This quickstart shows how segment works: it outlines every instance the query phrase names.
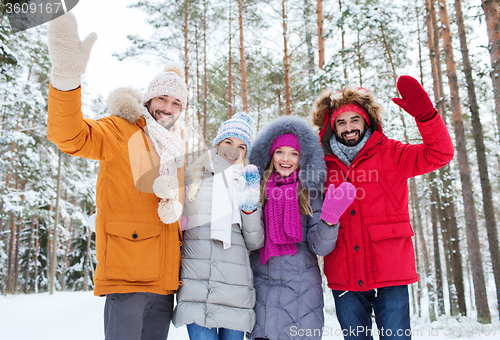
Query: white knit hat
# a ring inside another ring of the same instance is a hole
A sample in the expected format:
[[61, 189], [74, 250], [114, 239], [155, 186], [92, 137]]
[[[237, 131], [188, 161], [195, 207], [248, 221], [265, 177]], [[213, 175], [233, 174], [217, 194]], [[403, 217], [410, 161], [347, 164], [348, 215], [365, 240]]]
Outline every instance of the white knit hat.
[[149, 85], [144, 95], [143, 102], [144, 107], [153, 98], [160, 96], [169, 96], [178, 99], [181, 103], [181, 111], [185, 111], [187, 104], [188, 90], [184, 78], [184, 71], [181, 65], [177, 63], [168, 63], [162, 72], [156, 75]]

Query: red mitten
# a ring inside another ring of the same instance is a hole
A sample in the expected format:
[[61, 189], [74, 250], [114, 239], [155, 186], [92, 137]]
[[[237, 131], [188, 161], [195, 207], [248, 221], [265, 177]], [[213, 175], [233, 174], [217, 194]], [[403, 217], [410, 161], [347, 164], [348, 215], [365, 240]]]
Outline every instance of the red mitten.
[[356, 193], [355, 187], [349, 182], [342, 182], [336, 190], [334, 184], [330, 184], [323, 205], [322, 210], [321, 219], [331, 224], [336, 224], [341, 216], [344, 212], [351, 204], [354, 200]]
[[407, 75], [399, 76], [397, 83], [397, 88], [402, 98], [392, 98], [393, 102], [399, 106], [415, 118], [419, 122], [424, 122], [430, 120], [436, 115], [437, 111], [434, 106], [427, 93], [416, 79]]

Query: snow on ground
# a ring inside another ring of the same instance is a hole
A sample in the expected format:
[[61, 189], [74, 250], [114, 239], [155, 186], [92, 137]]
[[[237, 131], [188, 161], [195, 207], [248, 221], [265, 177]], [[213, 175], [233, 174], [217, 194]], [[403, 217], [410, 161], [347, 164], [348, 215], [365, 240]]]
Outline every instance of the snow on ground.
[[[52, 296], [47, 293], [0, 297], [0, 339], [5, 340], [98, 340], [103, 339], [103, 309], [105, 299], [93, 296], [92, 292], [57, 292]], [[436, 322], [431, 323], [428, 319], [412, 317], [413, 340], [443, 340], [447, 339], [486, 340], [500, 339], [500, 323], [497, 319], [491, 325], [482, 325], [476, 322], [474, 317], [456, 319], [448, 316], [443, 316]], [[335, 316], [325, 311], [325, 326], [323, 339], [331, 340], [342, 339], [340, 328]], [[177, 328], [171, 326], [168, 340], [188, 340], [188, 335], [185, 327]], [[297, 339], [301, 338], [298, 329], [297, 331]]]

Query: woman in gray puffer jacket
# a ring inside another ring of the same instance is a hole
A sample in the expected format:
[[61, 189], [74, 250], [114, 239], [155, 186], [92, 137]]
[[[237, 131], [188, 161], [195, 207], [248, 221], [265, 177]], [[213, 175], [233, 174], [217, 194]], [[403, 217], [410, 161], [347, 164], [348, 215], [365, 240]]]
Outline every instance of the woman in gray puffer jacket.
[[257, 319], [251, 338], [280, 340], [291, 339], [321, 339], [324, 325], [322, 280], [316, 255], [325, 256], [334, 249], [338, 233], [338, 219], [354, 199], [355, 191], [351, 184], [347, 184], [337, 189], [330, 187], [323, 203], [323, 189], [326, 177], [326, 170], [318, 135], [302, 119], [295, 117], [281, 117], [268, 124], [266, 128], [256, 139], [249, 159], [251, 163], [257, 166], [262, 177], [261, 190], [266, 236], [264, 247], [251, 253], [251, 261], [257, 298], [255, 310]]
[[251, 165], [243, 168], [243, 162], [247, 149], [251, 151], [251, 140], [250, 117], [243, 113], [238, 113], [231, 119], [222, 124], [214, 143], [215, 148], [209, 151], [194, 162], [189, 171], [190, 178], [185, 182], [189, 185], [185, 213], [187, 217], [187, 224], [183, 240], [181, 264], [181, 278], [182, 284], [177, 293], [177, 303], [172, 320], [176, 328], [186, 324], [190, 339], [243, 339], [244, 333], [252, 330], [255, 323], [255, 291], [253, 285], [253, 276], [249, 259], [249, 251], [261, 248], [264, 243], [264, 231], [261, 225], [261, 210], [256, 207], [260, 198], [259, 189], [260, 178], [256, 167]]

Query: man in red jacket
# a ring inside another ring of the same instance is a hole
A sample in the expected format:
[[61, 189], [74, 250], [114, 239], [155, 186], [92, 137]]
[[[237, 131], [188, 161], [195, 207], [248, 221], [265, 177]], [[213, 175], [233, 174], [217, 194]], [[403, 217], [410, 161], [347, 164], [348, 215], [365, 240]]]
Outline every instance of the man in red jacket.
[[320, 137], [327, 166], [327, 186], [333, 183], [337, 186], [346, 180], [356, 186], [356, 198], [340, 219], [340, 228], [336, 247], [324, 260], [324, 271], [334, 296], [337, 314], [345, 339], [372, 339], [371, 315], [374, 310], [380, 338], [411, 339], [409, 310], [408, 284], [418, 281], [412, 239], [413, 233], [408, 212], [408, 178], [431, 172], [449, 163], [453, 157], [454, 150], [450, 136], [444, 122], [433, 105], [428, 95], [417, 80], [409, 76], [403, 76], [398, 79], [397, 87], [402, 98], [393, 98], [394, 102], [415, 118], [424, 143], [414, 145], [406, 144], [386, 137], [381, 129], [382, 108], [364, 88], [348, 87], [338, 92], [328, 90], [319, 95], [312, 113], [314, 123], [320, 130]]

